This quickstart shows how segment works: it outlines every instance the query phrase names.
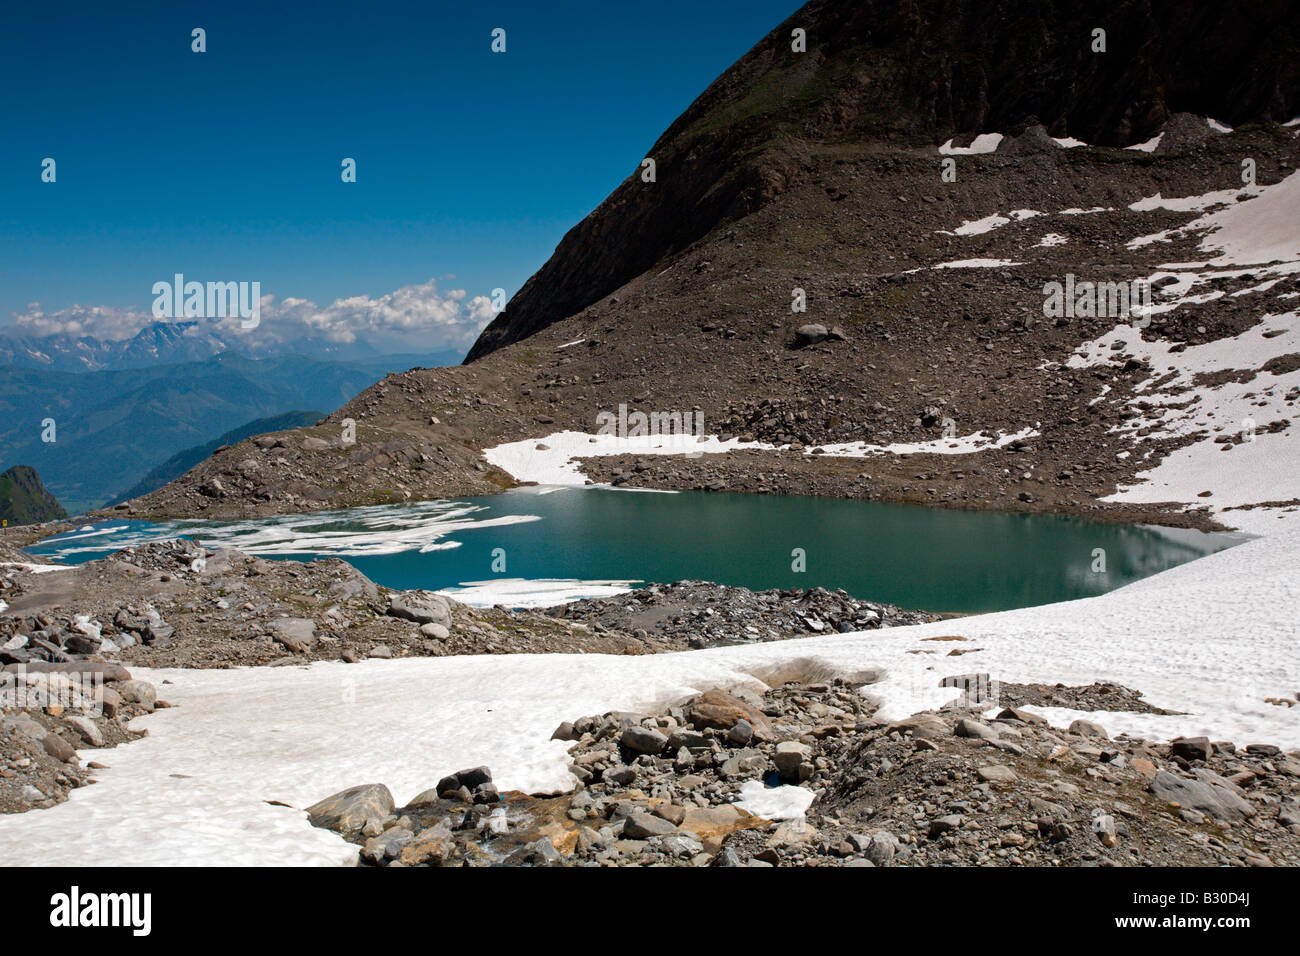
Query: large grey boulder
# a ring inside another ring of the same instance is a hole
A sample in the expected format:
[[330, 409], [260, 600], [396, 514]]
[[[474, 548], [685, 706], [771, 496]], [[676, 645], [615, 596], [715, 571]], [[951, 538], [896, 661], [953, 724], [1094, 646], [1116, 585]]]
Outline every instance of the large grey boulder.
[[807, 324], [798, 328], [795, 334], [795, 345], [801, 347], [821, 342], [827, 339], [829, 332], [825, 325], [818, 324]]
[[640, 754], [657, 754], [663, 751], [667, 743], [667, 737], [657, 731], [639, 726], [631, 726], [624, 731], [621, 738], [622, 746], [632, 752]]
[[1257, 810], [1241, 794], [1242, 790], [1211, 771], [1202, 769], [1197, 771], [1196, 779], [1185, 778], [1166, 771], [1157, 772], [1150, 785], [1150, 791], [1161, 800], [1204, 813], [1219, 821], [1234, 821], [1253, 816]]
[[315, 622], [304, 618], [280, 618], [269, 623], [269, 629], [275, 641], [295, 653], [304, 653], [312, 649], [317, 642]]
[[422, 591], [394, 592], [389, 595], [387, 613], [392, 616], [413, 621], [420, 624], [434, 623], [449, 626], [451, 621], [450, 606], [446, 598], [432, 592]]
[[383, 818], [391, 814], [395, 806], [394, 797], [384, 784], [370, 784], [349, 788], [332, 795], [306, 809], [311, 825], [343, 833], [360, 830], [370, 818]]
[[116, 690], [123, 700], [140, 704], [148, 711], [154, 711], [157, 699], [157, 690], [153, 684], [142, 680], [133, 679], [118, 683]]

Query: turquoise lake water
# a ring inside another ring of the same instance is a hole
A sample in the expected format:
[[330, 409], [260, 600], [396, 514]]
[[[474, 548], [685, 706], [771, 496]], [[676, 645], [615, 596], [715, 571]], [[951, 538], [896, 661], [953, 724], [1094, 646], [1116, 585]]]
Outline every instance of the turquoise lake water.
[[695, 493], [669, 494], [574, 488], [553, 490], [523, 489], [495, 496], [231, 522], [176, 521], [159, 524], [115, 520], [46, 540], [31, 552], [74, 563], [103, 556], [123, 546], [155, 538], [185, 535], [211, 546], [234, 546], [266, 557], [304, 560], [320, 556], [343, 557], [378, 583], [395, 588], [454, 588], [468, 582], [487, 582], [480, 592], [508, 604], [531, 602], [520, 595], [549, 589], [570, 596], [601, 593], [593, 581], [665, 582], [696, 578], [752, 588], [839, 587], [859, 598], [936, 611], [977, 612], [1035, 605], [1095, 595], [1246, 540], [1246, 536], [1092, 522], [1072, 517], [973, 512], [818, 498]]

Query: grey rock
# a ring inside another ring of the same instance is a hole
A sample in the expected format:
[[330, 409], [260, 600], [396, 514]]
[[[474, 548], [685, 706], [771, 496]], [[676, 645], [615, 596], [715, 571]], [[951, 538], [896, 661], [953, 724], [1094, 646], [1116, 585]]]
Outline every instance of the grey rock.
[[382, 784], [370, 784], [350, 788], [336, 793], [307, 808], [306, 812], [312, 825], [342, 833], [358, 830], [371, 818], [382, 818], [391, 814], [395, 806], [391, 792]]
[[677, 827], [668, 821], [641, 810], [634, 810], [625, 817], [622, 834], [625, 839], [642, 840], [655, 836], [668, 836], [677, 832]]
[[481, 786], [492, 782], [490, 770], [485, 766], [481, 766], [458, 771], [439, 780], [436, 789], [438, 795], [447, 797], [456, 795], [463, 788], [471, 793]]
[[1181, 807], [1204, 813], [1220, 821], [1230, 822], [1253, 816], [1256, 812], [1253, 806], [1241, 796], [1239, 789], [1211, 771], [1201, 770], [1196, 779], [1183, 778], [1166, 771], [1158, 771], [1149, 786], [1152, 793], [1160, 799], [1170, 803], [1176, 803]]
[[520, 848], [509, 855], [502, 863], [508, 866], [558, 866], [563, 864], [563, 858], [560, 853], [548, 839], [542, 838]]
[[316, 645], [316, 626], [313, 620], [302, 618], [281, 618], [271, 622], [268, 627], [274, 640], [294, 653], [306, 653]]
[[668, 738], [658, 731], [638, 726], [632, 726], [625, 730], [620, 739], [621, 745], [628, 750], [640, 754], [657, 754], [663, 751], [667, 744]]
[[950, 814], [938, 818], [931, 821], [928, 828], [928, 833], [931, 838], [939, 836], [960, 828], [964, 822], [964, 817], [959, 814]]
[[73, 726], [87, 743], [94, 747], [101, 747], [105, 744], [102, 733], [92, 719], [82, 715], [67, 716], [67, 722]]
[[730, 729], [727, 734], [728, 741], [734, 744], [741, 745], [747, 744], [753, 738], [753, 727], [747, 720], [741, 719], [734, 725]]
[[389, 595], [387, 613], [392, 616], [413, 621], [420, 624], [433, 623], [449, 626], [451, 622], [450, 606], [446, 598], [429, 591], [411, 591], [409, 592], [394, 592]]
[[811, 776], [811, 748], [798, 741], [783, 741], [777, 744], [773, 760], [781, 777], [788, 780], [796, 780], [806, 779]]
[[1214, 750], [1207, 736], [1188, 738], [1177, 738], [1170, 742], [1170, 751], [1173, 756], [1177, 756], [1189, 761], [1198, 760], [1208, 760]]
[[865, 849], [866, 858], [875, 866], [886, 866], [894, 859], [899, 847], [899, 842], [894, 835], [886, 831], [879, 831], [871, 835]]
[[365, 844], [360, 854], [362, 860], [373, 865], [380, 865], [399, 856], [403, 848], [412, 843], [414, 836], [411, 831], [400, 827], [393, 827], [377, 836], [371, 837]]
[[825, 325], [809, 323], [799, 327], [795, 334], [796, 345], [803, 346], [819, 343], [827, 338], [829, 333]]
[[157, 700], [157, 691], [153, 684], [145, 681], [133, 679], [117, 683], [116, 691], [124, 701], [141, 704], [147, 711], [153, 711]]
[[1010, 784], [1016, 782], [1017, 776], [1014, 770], [1004, 765], [992, 765], [978, 768], [977, 775], [985, 782], [1001, 784]]
[[1069, 733], [1087, 737], [1095, 737], [1105, 739], [1109, 739], [1108, 734], [1102, 726], [1094, 722], [1082, 719], [1076, 719], [1069, 725], [1068, 729]]
[[970, 718], [962, 718], [956, 725], [953, 732], [957, 736], [995, 741], [999, 738], [996, 730], [981, 722]]
[[23, 714], [0, 718], [0, 730], [16, 730], [28, 738], [38, 742], [43, 741], [49, 732], [44, 726], [35, 720]]

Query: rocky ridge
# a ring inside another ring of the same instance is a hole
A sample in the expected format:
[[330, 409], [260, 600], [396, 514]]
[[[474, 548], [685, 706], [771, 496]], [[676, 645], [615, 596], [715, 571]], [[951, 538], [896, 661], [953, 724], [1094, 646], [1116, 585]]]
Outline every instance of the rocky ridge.
[[7, 664], [0, 670], [0, 813], [12, 813], [51, 807], [66, 800], [70, 790], [95, 783], [95, 772], [108, 768], [96, 760], [84, 761], [78, 751], [108, 749], [143, 736], [143, 732], [128, 727], [133, 718], [168, 706], [152, 683], [136, 679], [122, 666], [101, 662], [80, 662], [57, 665], [34, 663], [29, 665]]
[[[1166, 743], [1110, 735], [1090, 719], [1056, 729], [1030, 710], [996, 707], [993, 720], [963, 706], [885, 723], [859, 690], [861, 676], [851, 681], [792, 683], [761, 693], [709, 691], [649, 715], [613, 713], [580, 718], [557, 729], [554, 738], [570, 741], [575, 790], [567, 795], [499, 792], [486, 766], [455, 772], [399, 809], [382, 783], [351, 788], [308, 808], [309, 819], [359, 845], [362, 863], [390, 866], [757, 866], [1037, 865], [1058, 866], [1295, 865], [1300, 862], [1300, 752], [1283, 753], [1275, 746], [1180, 738]], [[1069, 698], [1140, 701], [1140, 695], [1123, 687], [1056, 688]], [[790, 818], [772, 820], [754, 811], [766, 795], [765, 812]]]
[[498, 653], [575, 653], [646, 654], [937, 620], [937, 616], [859, 600], [820, 588], [757, 593], [700, 582], [654, 585], [625, 595], [540, 610], [473, 608], [434, 592], [392, 590], [377, 585], [340, 558], [306, 562], [266, 560], [231, 549], [212, 550], [185, 538], [131, 546], [99, 560], [43, 574], [0, 563], [0, 664], [105, 660], [152, 667], [218, 667], [301, 664], [314, 661]]

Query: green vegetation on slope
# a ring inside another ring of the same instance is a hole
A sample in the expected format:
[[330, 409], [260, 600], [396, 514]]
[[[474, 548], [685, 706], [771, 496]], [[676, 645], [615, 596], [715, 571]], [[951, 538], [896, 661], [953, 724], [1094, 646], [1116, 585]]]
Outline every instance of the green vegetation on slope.
[[31, 466], [17, 465], [0, 474], [0, 519], [7, 525], [34, 524], [68, 517], [67, 513], [55, 498], [45, 488], [38, 473]]

